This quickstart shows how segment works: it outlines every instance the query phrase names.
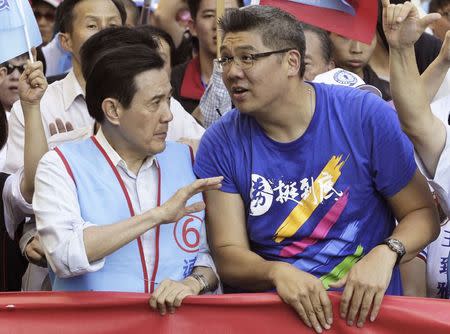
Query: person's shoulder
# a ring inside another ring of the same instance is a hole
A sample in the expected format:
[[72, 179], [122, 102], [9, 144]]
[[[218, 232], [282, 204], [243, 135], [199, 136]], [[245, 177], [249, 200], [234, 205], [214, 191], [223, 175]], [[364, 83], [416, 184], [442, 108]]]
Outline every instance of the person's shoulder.
[[369, 91], [361, 89], [335, 85], [319, 84], [315, 84], [316, 91], [318, 102], [321, 106], [326, 108], [329, 114], [338, 114], [351, 121], [355, 121], [356, 118], [362, 121], [372, 118], [384, 117], [388, 114], [395, 114], [395, 112], [391, 106], [379, 96]]
[[241, 114], [238, 109], [234, 108], [228, 112], [223, 115], [220, 119], [209, 127], [206, 132], [211, 131], [218, 131], [220, 130], [229, 132], [233, 132], [237, 130], [237, 128], [242, 122], [245, 117], [245, 116], [241, 115]]
[[204, 134], [202, 138], [202, 141], [222, 142], [231, 142], [239, 138], [239, 133], [242, 132], [240, 129], [242, 121], [242, 117], [237, 109], [233, 109], [224, 115], [216, 122], [209, 127]]
[[334, 110], [343, 112], [349, 108], [354, 109], [359, 106], [361, 106], [364, 100], [367, 99], [372, 100], [372, 96], [368, 96], [372, 94], [374, 98], [378, 98], [373, 94], [368, 92], [360, 89], [345, 86], [337, 85], [333, 85], [318, 83], [313, 83], [316, 93], [316, 99], [318, 102], [320, 104], [327, 107], [334, 106], [334, 108], [328, 108], [329, 110], [333, 109]]
[[38, 164], [38, 166], [37, 173], [39, 170], [51, 168], [53, 166], [64, 166], [63, 161], [59, 155], [55, 150], [50, 150], [44, 154], [40, 160]]

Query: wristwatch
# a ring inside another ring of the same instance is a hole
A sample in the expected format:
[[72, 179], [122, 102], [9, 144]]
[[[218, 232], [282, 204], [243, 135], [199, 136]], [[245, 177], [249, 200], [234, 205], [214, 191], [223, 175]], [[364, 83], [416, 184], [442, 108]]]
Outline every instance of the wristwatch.
[[199, 282], [199, 283], [201, 287], [200, 294], [202, 294], [211, 290], [211, 288], [209, 285], [207, 280], [204, 275], [195, 273], [192, 273], [190, 276]]
[[388, 246], [390, 250], [396, 253], [397, 255], [397, 259], [395, 265], [398, 265], [405, 254], [406, 252], [405, 248], [403, 244], [400, 240], [392, 238], [387, 238], [380, 244], [384, 244]]

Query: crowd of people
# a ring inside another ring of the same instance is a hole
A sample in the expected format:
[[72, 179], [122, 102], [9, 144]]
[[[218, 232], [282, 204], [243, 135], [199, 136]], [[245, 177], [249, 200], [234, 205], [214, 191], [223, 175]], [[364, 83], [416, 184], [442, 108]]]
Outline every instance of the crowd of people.
[[366, 321], [376, 321], [385, 294], [448, 299], [447, 273], [450, 244], [450, 138], [450, 31], [450, 1], [434, 0], [414, 3], [397, 0], [379, 0], [377, 30], [369, 45], [305, 23], [279, 8], [255, 5], [245, 6], [241, 0], [225, 0], [225, 13], [217, 21], [215, 0], [160, 0], [158, 7], [143, 16], [136, 2], [129, 0], [32, 0], [32, 6], [44, 43], [32, 52], [37, 61], [31, 61], [25, 53], [0, 65], [0, 162], [2, 198], [0, 285], [1, 291], [116, 291], [149, 293], [149, 305], [162, 314], [173, 313], [188, 295], [275, 290], [283, 301], [292, 306], [304, 323], [318, 333], [331, 328], [334, 316], [327, 291], [342, 291], [339, 315], [350, 326], [363, 327]]

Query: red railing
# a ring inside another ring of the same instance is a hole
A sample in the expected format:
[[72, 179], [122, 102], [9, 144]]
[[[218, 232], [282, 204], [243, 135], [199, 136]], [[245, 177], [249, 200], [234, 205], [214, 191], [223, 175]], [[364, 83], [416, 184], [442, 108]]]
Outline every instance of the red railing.
[[[162, 316], [150, 309], [148, 305], [148, 294], [130, 293], [78, 292], [71, 293], [45, 292], [23, 293], [0, 293], [0, 333], [49, 334], [53, 333], [76, 334], [110, 333], [143, 334], [168, 333], [197, 334], [206, 333], [210, 334], [271, 333], [275, 334], [300, 333], [313, 333], [310, 329], [304, 326], [292, 309], [286, 305], [273, 293], [190, 297], [185, 300], [182, 306], [175, 314]], [[400, 297], [385, 297], [378, 319], [373, 323], [367, 323], [364, 328], [348, 327], [345, 321], [338, 318], [339, 293], [329, 293], [333, 304], [334, 319], [333, 328], [325, 333], [390, 333], [421, 334], [450, 333], [450, 301], [444, 300]]]

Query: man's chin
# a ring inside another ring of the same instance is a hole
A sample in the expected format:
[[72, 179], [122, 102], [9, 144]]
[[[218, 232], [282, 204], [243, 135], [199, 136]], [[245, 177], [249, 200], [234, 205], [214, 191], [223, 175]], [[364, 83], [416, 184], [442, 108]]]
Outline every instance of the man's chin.
[[164, 151], [166, 147], [166, 142], [164, 141], [162, 141], [158, 143], [152, 143], [148, 151], [148, 155], [155, 155], [160, 153]]

